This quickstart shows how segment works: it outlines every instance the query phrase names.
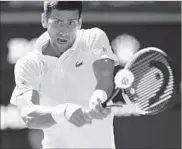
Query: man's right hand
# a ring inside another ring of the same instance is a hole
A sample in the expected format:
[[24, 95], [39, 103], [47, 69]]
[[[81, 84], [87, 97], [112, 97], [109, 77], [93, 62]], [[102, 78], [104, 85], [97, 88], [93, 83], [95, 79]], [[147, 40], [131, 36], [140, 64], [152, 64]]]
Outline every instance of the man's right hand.
[[70, 104], [66, 107], [65, 112], [65, 117], [69, 122], [78, 127], [81, 127], [87, 124], [91, 124], [92, 123], [92, 119], [88, 114], [84, 108], [78, 105], [74, 104]]
[[101, 100], [97, 99], [98, 100], [91, 101], [90, 104], [90, 108], [91, 108], [88, 112], [88, 113], [93, 119], [102, 120], [107, 117], [108, 117], [109, 114], [110, 116], [111, 110], [112, 109], [107, 108], [103, 108], [101, 104]]

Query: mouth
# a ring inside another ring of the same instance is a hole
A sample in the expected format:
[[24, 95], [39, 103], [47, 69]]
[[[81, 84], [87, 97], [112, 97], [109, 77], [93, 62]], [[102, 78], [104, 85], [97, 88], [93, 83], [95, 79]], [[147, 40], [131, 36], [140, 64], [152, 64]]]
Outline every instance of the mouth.
[[65, 44], [69, 41], [67, 39], [59, 38], [57, 38], [57, 42], [60, 44]]

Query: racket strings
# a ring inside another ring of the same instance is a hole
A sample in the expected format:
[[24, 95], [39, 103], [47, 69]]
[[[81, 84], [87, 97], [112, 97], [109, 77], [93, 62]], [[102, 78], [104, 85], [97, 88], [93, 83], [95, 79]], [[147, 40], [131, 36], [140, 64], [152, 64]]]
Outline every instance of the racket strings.
[[[143, 56], [142, 60], [139, 60], [134, 63], [132, 68], [130, 68], [133, 73], [134, 73], [135, 77], [136, 80], [140, 80], [141, 81], [136, 81], [133, 83], [133, 87], [134, 87], [136, 91], [136, 96], [134, 93], [134, 95], [130, 93], [130, 90], [126, 90], [127, 93], [132, 102], [134, 102], [136, 106], [143, 110], [154, 112], [158, 111], [163, 108], [164, 108], [170, 98], [174, 88], [174, 82], [172, 70], [169, 65], [167, 61], [161, 54], [156, 54], [155, 52], [149, 55], [141, 55]], [[163, 94], [158, 98], [160, 99], [155, 99], [155, 103], [150, 103], [151, 98], [156, 96], [156, 94], [160, 89], [164, 82], [164, 74], [159, 69], [150, 67], [150, 62], [152, 61], [157, 61], [163, 63], [167, 68], [169, 76], [169, 81], [166, 88]], [[136, 58], [140, 59], [139, 57]]]
[[[150, 59], [150, 58], [155, 56], [157, 54], [153, 53], [149, 55], [143, 54], [144, 55], [140, 55], [137, 57], [133, 58], [131, 62], [130, 63], [132, 66], [134, 68], [139, 65], [141, 65], [141, 63], [142, 63], [148, 59]], [[140, 56], [140, 61], [139, 59]]]
[[[151, 70], [150, 72], [149, 70], [149, 74], [148, 72], [146, 76], [145, 74], [143, 80], [142, 78], [138, 85], [137, 93], [138, 91], [138, 93], [143, 92], [143, 90], [147, 91], [148, 90], [153, 86], [159, 85], [162, 84], [164, 78], [163, 77], [162, 73], [159, 71]], [[155, 75], [157, 71], [158, 75], [159, 73], [161, 77], [160, 80], [158, 80], [156, 79], [156, 75]], [[145, 87], [147, 88], [144, 88]]]
[[139, 67], [141, 70], [141, 71], [144, 70], [146, 69], [144, 69], [146, 64], [150, 64], [148, 63], [152, 60], [150, 59], [155, 59], [159, 56], [152, 54], [148, 56], [147, 56], [141, 60], [137, 61], [136, 60], [136, 64], [135, 62], [132, 68], [131, 67], [132, 71], [136, 71], [137, 74], [138, 70], [137, 72], [138, 68], [138, 65]]
[[163, 80], [163, 76], [160, 80], [156, 80], [156, 77], [154, 72], [152, 75], [148, 76], [144, 76], [143, 80], [142, 78], [141, 80], [138, 84], [137, 89], [137, 95], [143, 95], [143, 96], [149, 93], [157, 92], [156, 91], [156, 89], [160, 88], [162, 86]]

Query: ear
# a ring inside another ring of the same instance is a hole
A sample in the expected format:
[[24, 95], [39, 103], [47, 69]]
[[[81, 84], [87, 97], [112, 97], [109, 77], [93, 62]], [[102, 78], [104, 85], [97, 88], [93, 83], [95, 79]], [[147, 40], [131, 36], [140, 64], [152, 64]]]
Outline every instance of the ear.
[[43, 28], [47, 28], [47, 21], [46, 17], [44, 13], [42, 13], [41, 17], [41, 21]]
[[81, 29], [82, 25], [82, 17], [80, 17], [79, 22], [78, 30], [79, 29]]

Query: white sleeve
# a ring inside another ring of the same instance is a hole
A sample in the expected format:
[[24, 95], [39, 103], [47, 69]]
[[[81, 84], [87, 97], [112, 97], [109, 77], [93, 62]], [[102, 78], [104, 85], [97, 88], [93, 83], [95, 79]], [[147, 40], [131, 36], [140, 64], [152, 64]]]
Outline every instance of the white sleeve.
[[33, 60], [28, 60], [24, 58], [22, 58], [18, 60], [15, 66], [14, 72], [15, 78], [15, 83], [16, 85], [12, 94], [11, 98], [10, 103], [16, 105], [16, 100], [17, 96], [22, 94], [27, 91], [32, 90], [39, 90], [40, 81], [39, 72], [37, 65]]
[[87, 50], [87, 54], [92, 63], [97, 60], [102, 59], [108, 58], [114, 61], [115, 63], [116, 66], [117, 64], [118, 66], [119, 62], [116, 56], [113, 52], [110, 45], [109, 40], [105, 32], [102, 30], [98, 28], [92, 28], [88, 38], [87, 37], [86, 44]]

